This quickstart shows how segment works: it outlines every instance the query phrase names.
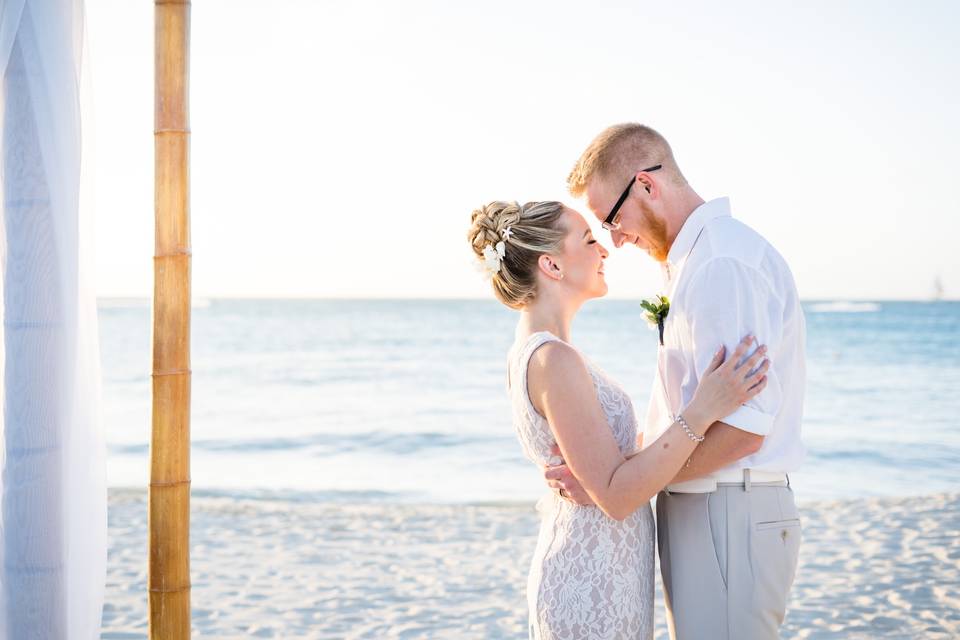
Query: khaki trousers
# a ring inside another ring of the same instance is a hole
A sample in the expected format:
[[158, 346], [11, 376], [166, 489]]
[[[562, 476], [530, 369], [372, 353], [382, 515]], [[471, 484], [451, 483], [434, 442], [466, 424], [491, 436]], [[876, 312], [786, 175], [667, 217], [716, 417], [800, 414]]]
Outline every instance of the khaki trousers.
[[693, 494], [660, 492], [657, 499], [658, 543], [669, 633], [672, 640], [765, 640], [779, 638], [779, 627], [784, 618], [788, 596], [796, 571], [801, 534], [800, 521], [792, 490], [782, 483], [719, 485], [716, 492]]

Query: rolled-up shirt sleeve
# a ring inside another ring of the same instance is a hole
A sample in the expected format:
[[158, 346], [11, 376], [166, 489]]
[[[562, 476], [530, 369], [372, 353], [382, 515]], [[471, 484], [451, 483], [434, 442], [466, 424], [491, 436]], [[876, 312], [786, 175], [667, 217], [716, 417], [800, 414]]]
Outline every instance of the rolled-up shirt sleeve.
[[[682, 305], [689, 325], [696, 380], [701, 380], [720, 344], [726, 347], [727, 359], [731, 356], [741, 340], [748, 335], [754, 335], [760, 345], [767, 345], [768, 357], [774, 363], [783, 333], [783, 303], [763, 274], [756, 269], [734, 258], [717, 257], [704, 264], [691, 276]], [[766, 389], [721, 421], [739, 429], [761, 436], [769, 435], [782, 401], [782, 389], [774, 367], [767, 372], [768, 380]]]

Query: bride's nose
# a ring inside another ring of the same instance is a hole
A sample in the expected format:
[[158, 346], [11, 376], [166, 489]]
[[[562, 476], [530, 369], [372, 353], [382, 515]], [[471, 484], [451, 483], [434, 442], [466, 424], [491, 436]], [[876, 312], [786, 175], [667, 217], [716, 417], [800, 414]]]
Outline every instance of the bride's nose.
[[602, 259], [605, 259], [609, 256], [609, 252], [604, 245], [598, 242], [597, 245]]

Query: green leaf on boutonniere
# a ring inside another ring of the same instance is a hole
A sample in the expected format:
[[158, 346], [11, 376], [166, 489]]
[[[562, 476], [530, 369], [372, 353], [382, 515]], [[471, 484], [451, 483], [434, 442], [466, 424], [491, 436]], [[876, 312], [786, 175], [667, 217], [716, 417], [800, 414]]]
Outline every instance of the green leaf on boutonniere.
[[661, 295], [657, 295], [654, 300], [641, 300], [641, 306], [646, 312], [644, 316], [652, 328], [657, 328], [659, 335], [659, 342], [662, 347], [663, 343], [664, 323], [670, 308], [670, 303], [668, 297]]

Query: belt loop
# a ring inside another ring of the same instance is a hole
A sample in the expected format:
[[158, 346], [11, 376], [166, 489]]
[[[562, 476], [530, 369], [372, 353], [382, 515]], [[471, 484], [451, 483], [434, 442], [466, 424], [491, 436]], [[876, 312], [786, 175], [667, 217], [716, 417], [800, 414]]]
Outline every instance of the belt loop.
[[746, 492], [750, 492], [751, 488], [750, 469], [744, 469], [743, 471], [744, 487]]
[[791, 486], [790, 481], [789, 474], [785, 474], [787, 483], [787, 487], [790, 488]]

